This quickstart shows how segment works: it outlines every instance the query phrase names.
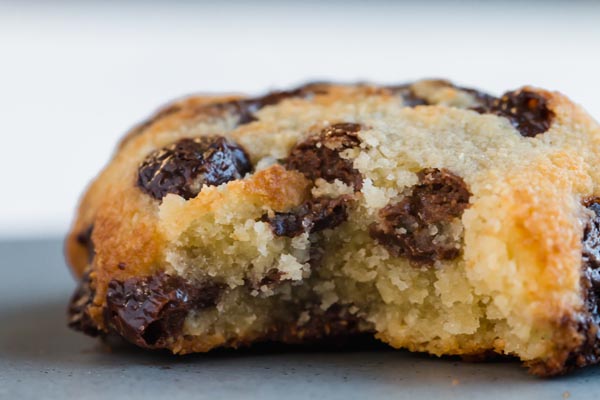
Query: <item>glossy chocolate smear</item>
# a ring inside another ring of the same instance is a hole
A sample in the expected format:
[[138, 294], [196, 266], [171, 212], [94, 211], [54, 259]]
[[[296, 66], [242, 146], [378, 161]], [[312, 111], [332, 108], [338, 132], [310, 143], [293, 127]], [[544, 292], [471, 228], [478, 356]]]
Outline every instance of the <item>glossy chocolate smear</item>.
[[337, 123], [322, 130], [320, 134], [308, 138], [294, 147], [285, 163], [286, 168], [297, 170], [313, 181], [320, 178], [332, 183], [336, 178], [358, 191], [362, 188], [362, 175], [353, 166], [353, 161], [340, 157], [340, 152], [360, 145], [360, 140], [357, 133], [361, 130], [361, 125], [353, 123]]
[[123, 282], [114, 280], [109, 283], [106, 300], [105, 321], [110, 330], [114, 331], [130, 342], [142, 347], [151, 348], [158, 348], [165, 347], [169, 338], [177, 337], [181, 332], [185, 318], [191, 310], [198, 310], [215, 306], [224, 286], [214, 283], [206, 283], [202, 285], [193, 285], [182, 278], [161, 273], [156, 275], [143, 278], [134, 277], [128, 279]]
[[89, 306], [92, 305], [95, 294], [95, 290], [92, 286], [90, 275], [91, 270], [89, 268], [83, 275], [75, 292], [70, 301], [68, 309], [68, 324], [71, 328], [82, 332], [91, 336], [95, 336], [99, 334], [99, 332], [95, 323], [92, 319], [89, 313]]
[[347, 210], [350, 200], [350, 196], [341, 196], [336, 198], [317, 198], [307, 201], [295, 209], [289, 212], [276, 212], [273, 217], [264, 216], [263, 220], [269, 223], [274, 234], [278, 236], [293, 237], [297, 236], [305, 232], [312, 233], [334, 228], [338, 226], [347, 220], [348, 216]]
[[418, 173], [419, 183], [412, 188], [412, 193], [399, 202], [390, 204], [379, 211], [380, 222], [372, 224], [369, 231], [372, 238], [382, 245], [394, 256], [403, 256], [414, 262], [424, 264], [432, 264], [437, 260], [446, 260], [455, 258], [460, 254], [459, 243], [450, 230], [450, 223], [456, 218], [460, 217], [469, 204], [470, 193], [464, 181], [460, 177], [445, 169], [426, 168]]
[[524, 89], [522, 90], [508, 92], [498, 99], [482, 99], [480, 106], [474, 108], [474, 110], [483, 113], [491, 113], [508, 119], [511, 123], [520, 133], [523, 137], [532, 137], [545, 132], [549, 129], [555, 115], [553, 111], [549, 108], [546, 98], [535, 92]]
[[176, 194], [186, 199], [194, 198], [200, 191], [203, 185], [216, 186], [242, 177], [253, 169], [246, 153], [240, 146], [220, 136], [206, 136], [195, 138], [186, 138], [148, 155], [139, 167], [137, 184], [140, 189], [159, 201], [168, 193]]

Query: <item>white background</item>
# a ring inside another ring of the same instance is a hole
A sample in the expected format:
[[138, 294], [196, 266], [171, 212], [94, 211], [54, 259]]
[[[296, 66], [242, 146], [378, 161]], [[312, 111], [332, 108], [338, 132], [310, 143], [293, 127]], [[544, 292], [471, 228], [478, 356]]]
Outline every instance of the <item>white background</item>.
[[528, 83], [565, 92], [600, 119], [600, 2], [412, 2], [342, 2], [262, 3], [120, 2], [77, 3], [73, 2], [0, 2], [0, 237], [60, 235], [67, 229], [80, 192], [107, 160], [119, 136], [163, 102], [190, 92], [238, 91], [256, 93], [316, 79], [348, 81], [360, 79], [381, 82], [403, 82], [422, 77], [442, 77], [497, 93]]

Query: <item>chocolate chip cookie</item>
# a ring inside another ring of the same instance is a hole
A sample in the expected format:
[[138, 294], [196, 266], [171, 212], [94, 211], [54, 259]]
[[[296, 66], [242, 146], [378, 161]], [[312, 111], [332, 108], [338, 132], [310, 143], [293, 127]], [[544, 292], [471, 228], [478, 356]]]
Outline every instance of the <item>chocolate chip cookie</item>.
[[66, 243], [67, 260], [80, 281], [69, 307], [69, 326], [91, 335], [117, 334], [137, 346], [182, 354], [267, 341], [310, 343], [369, 334], [393, 347], [439, 355], [481, 356], [495, 353], [518, 358], [535, 374], [545, 376], [561, 374], [600, 361], [600, 168], [600, 126], [581, 109], [561, 94], [526, 86], [497, 96], [438, 80], [426, 80], [404, 85], [338, 84], [316, 83], [259, 97], [192, 97], [172, 103], [127, 133], [110, 162], [86, 191]]

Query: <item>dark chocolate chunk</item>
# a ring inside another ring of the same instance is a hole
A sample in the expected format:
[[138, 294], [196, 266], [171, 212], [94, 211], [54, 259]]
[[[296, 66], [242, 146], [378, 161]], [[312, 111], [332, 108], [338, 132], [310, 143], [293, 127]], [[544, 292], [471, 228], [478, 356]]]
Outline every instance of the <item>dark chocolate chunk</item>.
[[327, 92], [327, 84], [321, 83], [309, 83], [295, 89], [287, 91], [274, 91], [260, 97], [237, 100], [202, 107], [204, 112], [210, 112], [211, 108], [221, 110], [225, 109], [235, 114], [239, 114], [238, 125], [241, 125], [256, 121], [255, 113], [264, 107], [268, 106], [275, 105], [287, 99], [294, 98], [309, 98], [318, 94], [322, 94]]
[[169, 193], [177, 194], [186, 199], [194, 198], [200, 191], [203, 185], [216, 186], [242, 177], [252, 169], [248, 156], [242, 148], [221, 136], [206, 136], [195, 138], [186, 138], [148, 155], [139, 167], [137, 184], [141, 190], [159, 200]]
[[547, 99], [541, 95], [535, 92], [524, 89], [522, 90], [506, 92], [503, 96], [498, 99], [482, 98], [480, 105], [474, 108], [475, 111], [482, 113], [492, 113], [508, 119], [511, 123], [520, 133], [523, 137], [532, 137], [545, 132], [549, 129], [555, 115], [548, 105]]
[[214, 283], [206, 283], [202, 285], [193, 285], [181, 278], [161, 273], [156, 275], [143, 278], [134, 277], [128, 279], [123, 282], [114, 280], [109, 283], [106, 298], [105, 321], [110, 330], [117, 333], [130, 342], [142, 347], [151, 348], [157, 348], [166, 347], [168, 339], [178, 336], [181, 332], [185, 318], [191, 310], [198, 310], [215, 306], [224, 286]]
[[89, 313], [89, 307], [93, 302], [96, 293], [94, 288], [92, 287], [90, 275], [91, 269], [88, 269], [83, 275], [75, 292], [70, 301], [68, 309], [68, 324], [71, 328], [82, 332], [91, 336], [97, 336], [99, 333], [96, 324], [92, 319]]
[[347, 208], [350, 201], [350, 196], [341, 196], [336, 198], [318, 198], [309, 200], [290, 212], [276, 212], [273, 217], [264, 216], [263, 220], [269, 223], [274, 234], [278, 236], [295, 237], [305, 232], [312, 233], [328, 229], [333, 229], [348, 219]]
[[301, 88], [289, 91], [275, 91], [261, 97], [251, 99], [247, 99], [238, 101], [240, 117], [237, 124], [244, 124], [255, 121], [257, 119], [254, 115], [257, 111], [266, 106], [274, 105], [284, 100], [291, 98], [304, 96], [303, 90]]
[[[317, 94], [326, 92], [325, 88], [326, 84], [310, 83], [289, 91], [275, 91], [263, 96], [254, 98], [202, 104], [195, 109], [195, 115], [202, 115], [210, 117], [219, 117], [226, 113], [230, 113], [239, 115], [238, 124], [240, 125], [255, 121], [254, 113], [266, 106], [274, 105], [286, 99], [296, 97], [307, 97]], [[121, 142], [121, 146], [140, 134], [146, 129], [158, 121], [183, 109], [181, 103], [175, 103], [160, 110], [149, 119], [143, 122], [131, 130]]]
[[360, 142], [357, 133], [361, 130], [361, 125], [353, 123], [337, 123], [324, 129], [320, 134], [310, 137], [293, 148], [285, 164], [286, 168], [297, 170], [311, 180], [321, 178], [331, 183], [337, 179], [354, 188], [357, 191], [361, 189], [363, 180], [360, 172], [353, 168], [353, 162], [341, 157], [339, 153], [344, 150], [359, 146]]
[[583, 261], [586, 268], [595, 272], [593, 281], [600, 283], [600, 198], [597, 202], [591, 199], [588, 203], [587, 208], [593, 215], [588, 222], [584, 230], [583, 239]]
[[[585, 293], [587, 308], [592, 324], [596, 326], [599, 331], [600, 336], [600, 198], [595, 198], [587, 201], [587, 207], [592, 214], [584, 230], [582, 246], [583, 280], [582, 285], [585, 289]], [[600, 358], [600, 340], [597, 344], [598, 355]]]
[[[491, 104], [496, 98], [479, 90], [465, 87], [457, 86], [446, 80], [430, 80], [428, 84], [435, 84], [441, 88], [447, 87], [462, 91], [471, 94], [475, 102], [474, 109], [483, 109]], [[422, 105], [430, 105], [427, 100], [421, 97], [417, 96], [415, 92], [412, 88], [412, 84], [405, 84], [388, 87], [388, 90], [392, 91], [395, 95], [401, 95], [406, 106], [411, 107]]]
[[552, 369], [543, 366], [534, 366], [533, 372], [540, 375], [552, 375], [563, 374], [571, 370], [600, 362], [600, 198], [592, 198], [583, 203], [591, 213], [583, 232], [582, 249], [582, 274], [580, 282], [585, 303], [585, 308], [580, 314], [568, 320], [575, 326], [576, 331], [581, 338], [581, 342], [577, 348], [569, 352], [563, 365], [556, 366]]
[[403, 256], [416, 263], [432, 264], [437, 260], [446, 260], [455, 258], [460, 254], [459, 243], [450, 229], [450, 224], [454, 218], [460, 217], [469, 204], [470, 193], [464, 181], [458, 176], [445, 169], [426, 168], [418, 173], [419, 183], [412, 188], [412, 193], [397, 203], [390, 204], [379, 211], [380, 222], [372, 224], [369, 231], [373, 238], [395, 256]]
[[272, 340], [290, 344], [304, 344], [320, 342], [325, 339], [351, 337], [366, 331], [361, 327], [362, 320], [357, 316], [348, 311], [348, 306], [334, 304], [326, 310], [322, 310], [320, 306], [316, 304], [311, 306], [307, 306], [305, 310], [306, 317], [306, 321], [300, 323], [294, 322], [278, 327], [272, 335]]
[[445, 222], [449, 222], [454, 218], [461, 216], [463, 212], [468, 206], [470, 194], [465, 182], [462, 178], [445, 169], [427, 168], [418, 172], [419, 183], [413, 189], [411, 197], [411, 206], [421, 220], [426, 223]]
[[77, 243], [86, 249], [88, 254], [88, 260], [91, 264], [95, 254], [95, 248], [92, 239], [92, 234], [94, 226], [92, 223], [88, 228], [81, 232], [77, 234], [76, 239]]

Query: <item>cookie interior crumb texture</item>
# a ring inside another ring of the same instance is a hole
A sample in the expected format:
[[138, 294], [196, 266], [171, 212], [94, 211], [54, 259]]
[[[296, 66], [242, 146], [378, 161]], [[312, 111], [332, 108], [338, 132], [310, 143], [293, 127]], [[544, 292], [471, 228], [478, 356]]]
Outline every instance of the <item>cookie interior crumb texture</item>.
[[410, 84], [389, 86], [316, 83], [259, 97], [190, 97], [167, 106], [125, 136], [110, 162], [86, 191], [66, 243], [66, 256], [80, 283], [69, 308], [69, 325], [90, 335], [117, 334], [142, 348], [164, 348], [180, 354], [247, 345], [260, 341], [311, 343], [369, 334], [393, 347], [434, 354], [479, 358], [497, 354], [518, 357], [535, 375], [552, 376], [598, 362], [600, 355], [600, 168], [600, 127], [578, 106], [560, 94], [526, 86], [497, 97], [440, 80], [424, 80]]

